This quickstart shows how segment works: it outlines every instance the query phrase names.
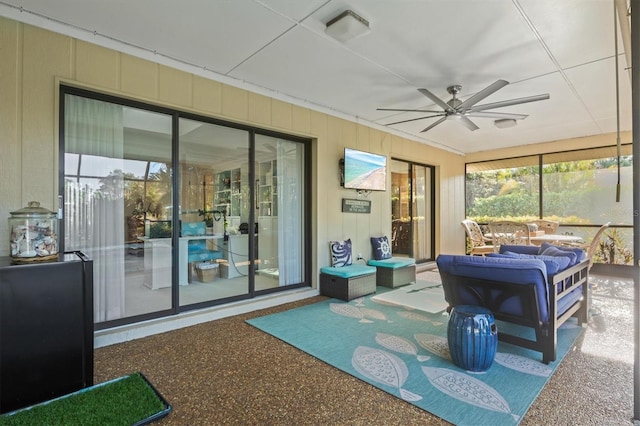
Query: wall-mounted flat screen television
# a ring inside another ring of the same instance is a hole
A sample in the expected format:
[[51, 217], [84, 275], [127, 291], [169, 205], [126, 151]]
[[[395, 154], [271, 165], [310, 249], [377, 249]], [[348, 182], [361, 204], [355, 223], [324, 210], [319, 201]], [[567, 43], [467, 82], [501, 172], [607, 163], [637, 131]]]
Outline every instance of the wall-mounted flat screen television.
[[386, 170], [387, 156], [345, 148], [344, 157], [344, 189], [350, 189], [376, 191], [386, 191]]

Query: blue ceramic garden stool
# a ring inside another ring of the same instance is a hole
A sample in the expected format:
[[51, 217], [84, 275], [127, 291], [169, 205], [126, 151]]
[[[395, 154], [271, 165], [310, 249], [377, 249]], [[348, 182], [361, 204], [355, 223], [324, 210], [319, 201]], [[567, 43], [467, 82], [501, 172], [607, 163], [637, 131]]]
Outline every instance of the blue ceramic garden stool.
[[450, 314], [447, 333], [449, 350], [454, 364], [468, 371], [477, 372], [486, 371], [492, 364], [496, 353], [498, 337], [494, 317], [490, 310], [478, 306], [460, 305], [454, 307]]

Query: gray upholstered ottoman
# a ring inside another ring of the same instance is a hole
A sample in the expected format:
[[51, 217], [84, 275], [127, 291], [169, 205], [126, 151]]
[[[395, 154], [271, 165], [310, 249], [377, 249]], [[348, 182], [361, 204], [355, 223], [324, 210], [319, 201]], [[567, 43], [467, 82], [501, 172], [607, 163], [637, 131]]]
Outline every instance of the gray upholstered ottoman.
[[376, 292], [376, 268], [371, 266], [351, 264], [353, 265], [341, 267], [325, 267], [321, 268], [320, 281], [320, 294], [322, 295], [347, 301]]

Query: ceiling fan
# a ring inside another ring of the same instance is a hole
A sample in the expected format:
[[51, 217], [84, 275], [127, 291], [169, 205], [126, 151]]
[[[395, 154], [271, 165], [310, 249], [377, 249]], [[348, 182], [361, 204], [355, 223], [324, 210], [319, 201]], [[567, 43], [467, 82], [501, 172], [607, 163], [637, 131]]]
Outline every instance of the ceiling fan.
[[380, 111], [421, 112], [434, 114], [428, 116], [388, 123], [387, 125], [393, 125], [413, 121], [436, 117], [442, 117], [420, 132], [425, 132], [440, 124], [448, 119], [456, 121], [472, 131], [479, 129], [468, 117], [492, 118], [498, 120], [520, 120], [525, 119], [528, 115], [521, 114], [517, 114], [490, 112], [485, 110], [500, 108], [513, 105], [549, 99], [549, 94], [544, 94], [496, 102], [480, 105], [475, 104], [510, 83], [500, 79], [495, 82], [464, 101], [457, 98], [462, 88], [462, 85], [454, 85], [447, 87], [447, 91], [452, 95], [452, 99], [447, 102], [445, 102], [428, 90], [423, 88], [417, 90], [443, 109], [442, 111], [437, 111], [418, 109], [397, 109], [377, 108]]

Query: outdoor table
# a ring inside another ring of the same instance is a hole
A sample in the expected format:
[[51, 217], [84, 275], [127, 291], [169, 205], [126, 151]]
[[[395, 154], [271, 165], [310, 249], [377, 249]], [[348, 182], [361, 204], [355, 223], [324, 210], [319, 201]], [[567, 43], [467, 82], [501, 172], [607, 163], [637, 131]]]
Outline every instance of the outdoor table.
[[562, 244], [567, 243], [575, 243], [580, 242], [584, 239], [578, 236], [559, 234], [546, 234], [538, 236], [531, 236], [530, 239], [531, 243], [535, 245], [540, 245], [545, 242]]

